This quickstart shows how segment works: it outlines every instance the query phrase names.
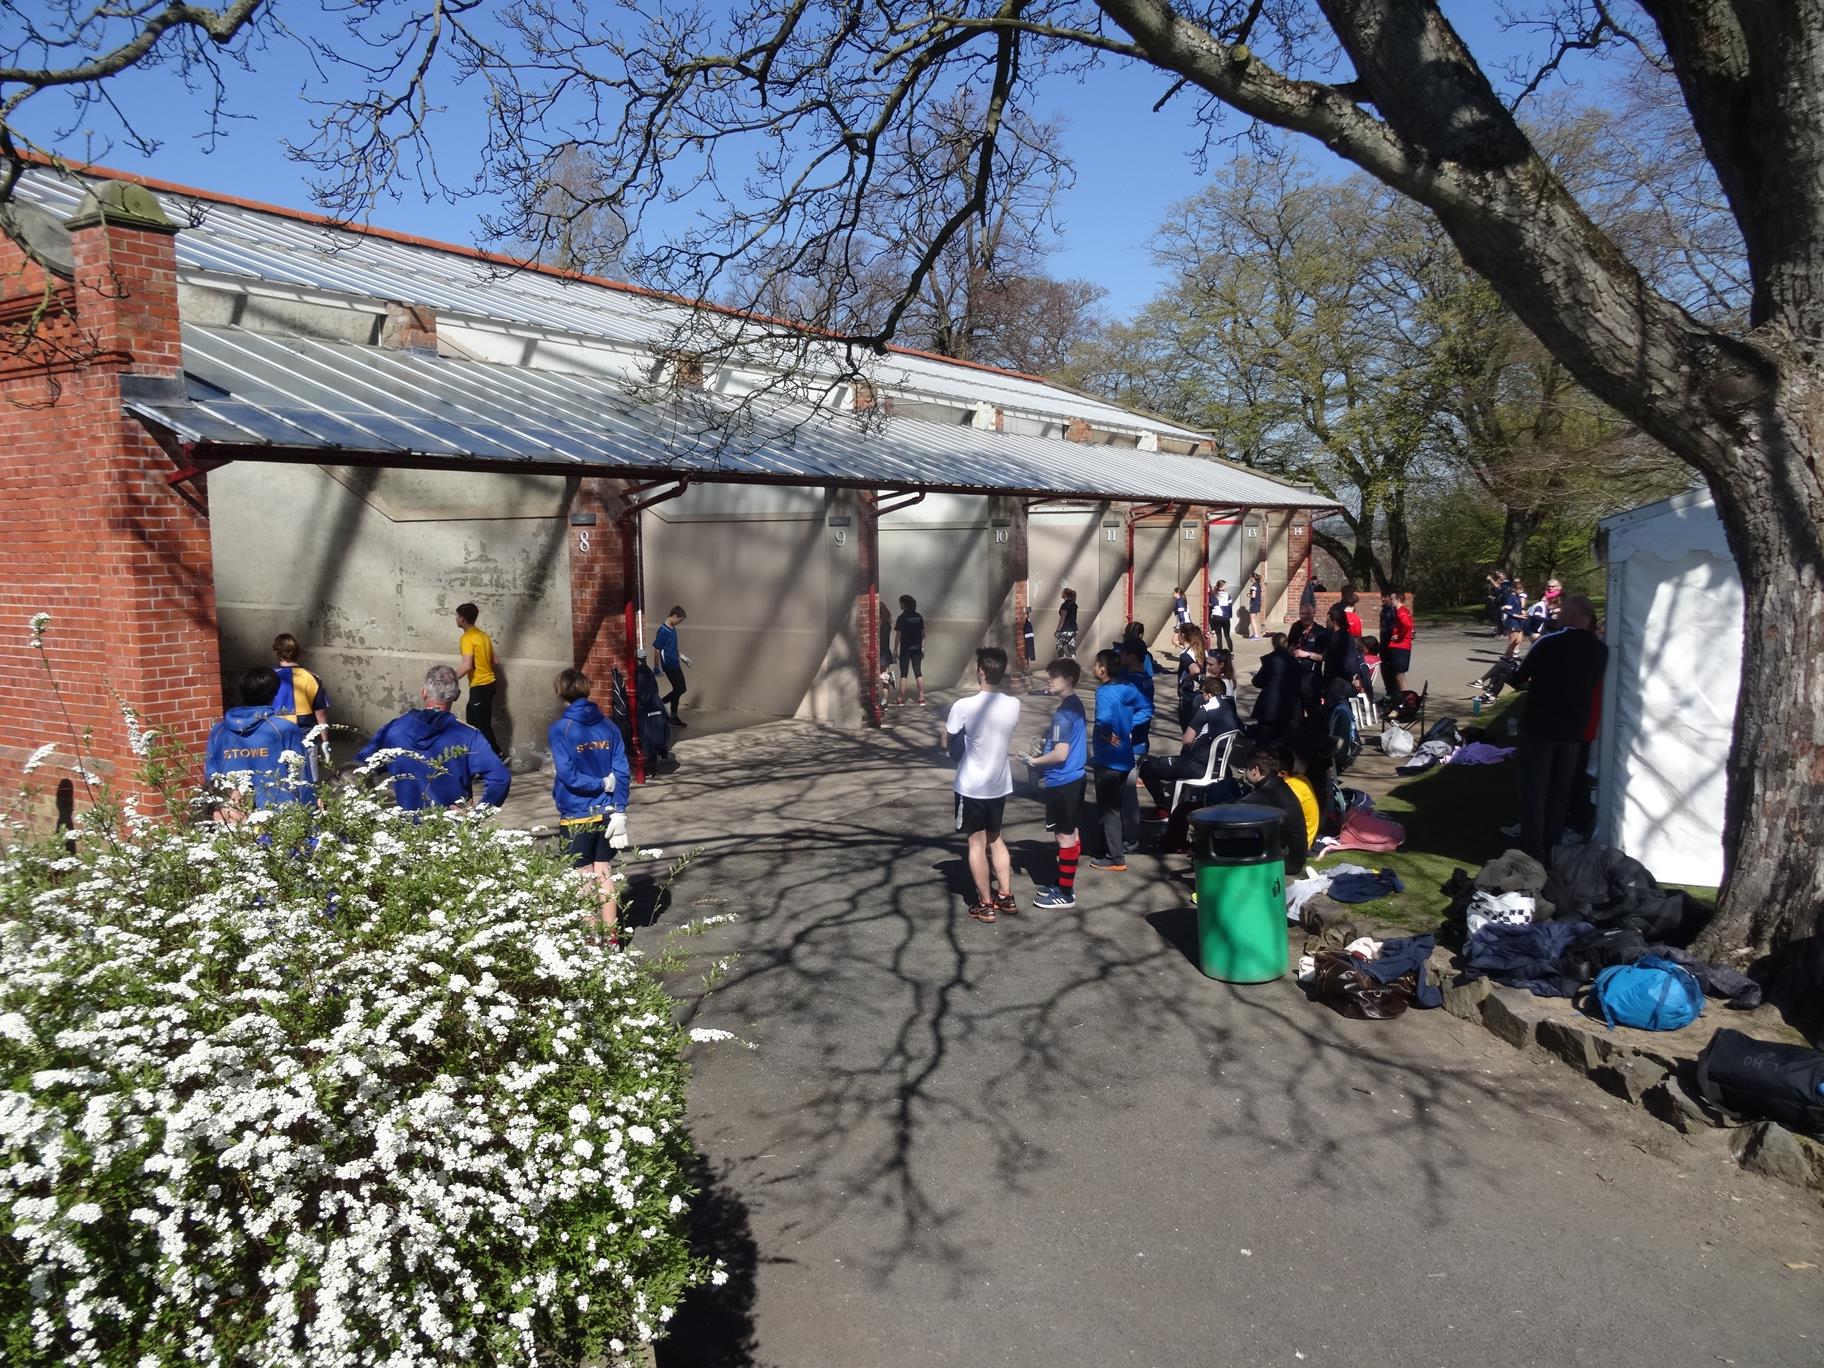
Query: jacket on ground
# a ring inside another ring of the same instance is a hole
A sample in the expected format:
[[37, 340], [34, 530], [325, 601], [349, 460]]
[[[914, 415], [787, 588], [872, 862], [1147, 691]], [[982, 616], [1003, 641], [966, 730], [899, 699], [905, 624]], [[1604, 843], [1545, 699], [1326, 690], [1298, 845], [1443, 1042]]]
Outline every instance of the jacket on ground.
[[232, 708], [211, 729], [205, 761], [205, 775], [211, 779], [248, 771], [252, 777], [252, 794], [256, 808], [275, 807], [288, 802], [315, 803], [314, 787], [302, 781], [302, 767], [295, 782], [282, 757], [288, 753], [295, 754], [301, 764], [306, 754], [302, 731], [288, 718], [275, 715], [270, 706]]
[[483, 784], [482, 802], [497, 807], [508, 795], [512, 776], [480, 732], [440, 709], [414, 709], [385, 724], [356, 756], [357, 762], [364, 762], [383, 750], [405, 751], [386, 762], [397, 803], [403, 810], [416, 811], [427, 804], [446, 807], [471, 798], [476, 778]]
[[[631, 775], [620, 729], [588, 698], [572, 701], [547, 732], [553, 767], [553, 799], [562, 820], [579, 821], [626, 809]], [[612, 773], [616, 781], [612, 794], [603, 790], [603, 780]]]

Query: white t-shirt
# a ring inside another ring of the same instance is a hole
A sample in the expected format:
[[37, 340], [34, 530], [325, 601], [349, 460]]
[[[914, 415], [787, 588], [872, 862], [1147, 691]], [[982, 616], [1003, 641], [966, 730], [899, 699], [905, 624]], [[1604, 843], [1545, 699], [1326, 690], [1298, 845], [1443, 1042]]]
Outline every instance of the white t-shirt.
[[947, 717], [947, 733], [965, 735], [965, 754], [957, 766], [953, 790], [962, 797], [984, 799], [1004, 797], [1013, 791], [1010, 753], [1020, 714], [1019, 698], [996, 691], [984, 691], [955, 701]]

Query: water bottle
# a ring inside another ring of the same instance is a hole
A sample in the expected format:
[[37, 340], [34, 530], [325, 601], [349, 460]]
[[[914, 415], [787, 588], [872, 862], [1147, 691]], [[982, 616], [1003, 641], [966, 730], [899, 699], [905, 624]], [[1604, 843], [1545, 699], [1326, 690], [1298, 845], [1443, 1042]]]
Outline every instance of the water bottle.
[[1479, 696], [1472, 699], [1471, 711], [1473, 716], [1480, 716], [1482, 709], [1482, 702]]
[[1517, 738], [1519, 726], [1518, 719], [1510, 715], [1506, 722], [1506, 731], [1509, 738], [1512, 739]]

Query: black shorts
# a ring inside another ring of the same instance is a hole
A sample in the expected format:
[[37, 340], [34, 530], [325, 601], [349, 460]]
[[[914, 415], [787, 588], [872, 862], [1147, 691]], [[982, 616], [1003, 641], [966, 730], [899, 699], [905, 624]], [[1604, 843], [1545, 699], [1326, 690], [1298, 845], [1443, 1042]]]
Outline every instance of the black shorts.
[[956, 798], [956, 831], [966, 834], [985, 832], [991, 835], [997, 835], [1001, 832], [1005, 798], [999, 797], [990, 799], [966, 797], [958, 794]]
[[1085, 790], [1086, 778], [1080, 777], [1075, 780], [1043, 789], [1045, 809], [1045, 830], [1055, 833], [1074, 832], [1078, 826], [1078, 816]]
[[1403, 676], [1410, 671], [1411, 653], [1409, 649], [1389, 648], [1383, 658], [1383, 668], [1390, 676]]
[[922, 678], [922, 664], [923, 652], [922, 648], [910, 648], [902, 647], [899, 658], [899, 671], [902, 678]]
[[565, 823], [561, 826], [565, 851], [571, 856], [576, 867], [585, 868], [598, 863], [611, 863], [614, 851], [609, 842], [608, 827], [606, 819], [597, 819]]

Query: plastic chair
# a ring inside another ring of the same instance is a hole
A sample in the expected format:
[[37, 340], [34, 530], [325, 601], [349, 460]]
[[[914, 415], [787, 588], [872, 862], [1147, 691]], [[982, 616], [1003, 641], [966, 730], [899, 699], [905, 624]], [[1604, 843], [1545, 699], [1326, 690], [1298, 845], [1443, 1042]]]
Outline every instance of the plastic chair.
[[1200, 777], [1180, 779], [1174, 785], [1171, 797], [1170, 811], [1176, 811], [1186, 790], [1206, 788], [1228, 777], [1230, 756], [1236, 739], [1242, 734], [1238, 731], [1229, 731], [1222, 734], [1213, 739], [1209, 749], [1205, 773]]

